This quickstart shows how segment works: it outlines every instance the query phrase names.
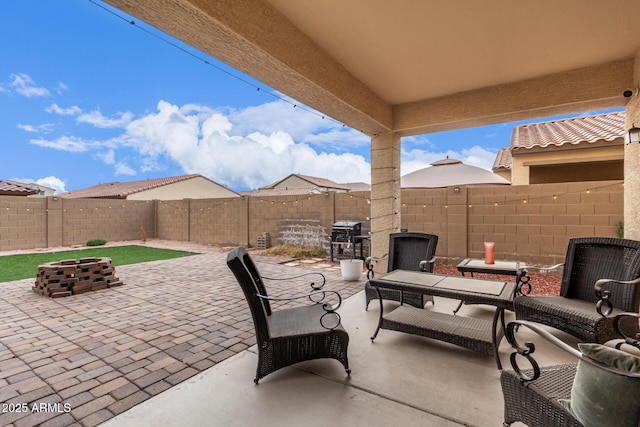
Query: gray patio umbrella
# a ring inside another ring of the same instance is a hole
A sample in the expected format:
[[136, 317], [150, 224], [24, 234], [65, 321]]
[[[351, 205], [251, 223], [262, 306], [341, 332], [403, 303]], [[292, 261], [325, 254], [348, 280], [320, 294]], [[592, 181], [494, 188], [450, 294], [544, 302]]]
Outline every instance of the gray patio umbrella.
[[404, 175], [401, 179], [401, 188], [435, 188], [462, 185], [510, 185], [509, 181], [483, 168], [465, 164], [461, 160], [447, 158], [433, 163], [428, 167]]

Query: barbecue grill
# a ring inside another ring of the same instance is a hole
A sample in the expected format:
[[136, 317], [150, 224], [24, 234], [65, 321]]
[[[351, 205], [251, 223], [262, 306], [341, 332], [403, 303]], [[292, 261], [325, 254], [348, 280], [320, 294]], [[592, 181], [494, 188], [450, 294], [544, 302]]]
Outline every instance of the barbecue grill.
[[351, 258], [355, 258], [356, 249], [356, 245], [360, 244], [360, 257], [362, 258], [363, 249], [362, 246], [363, 242], [361, 236], [362, 231], [360, 222], [352, 221], [338, 221], [332, 225], [331, 242], [331, 246], [330, 250], [331, 254], [331, 262], [336, 258], [340, 259]]

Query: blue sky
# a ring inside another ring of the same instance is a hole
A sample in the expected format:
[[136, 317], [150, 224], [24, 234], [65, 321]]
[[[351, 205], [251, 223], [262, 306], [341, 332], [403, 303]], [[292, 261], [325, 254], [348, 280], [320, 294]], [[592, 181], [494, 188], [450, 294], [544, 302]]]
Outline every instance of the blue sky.
[[[295, 100], [283, 101], [284, 97], [263, 84], [117, 10], [96, 0], [5, 0], [0, 3], [0, 113], [0, 139], [5, 157], [0, 178], [42, 184], [63, 192], [108, 182], [125, 181], [198, 173], [237, 191], [260, 187], [296, 173], [328, 178], [338, 182], [370, 182], [370, 138], [355, 130], [302, 108], [294, 108]], [[490, 169], [499, 149], [509, 145], [513, 127], [525, 121], [402, 138], [402, 175], [417, 170], [445, 157], [458, 158], [466, 163]], [[137, 25], [130, 25], [127, 20], [135, 20]]]

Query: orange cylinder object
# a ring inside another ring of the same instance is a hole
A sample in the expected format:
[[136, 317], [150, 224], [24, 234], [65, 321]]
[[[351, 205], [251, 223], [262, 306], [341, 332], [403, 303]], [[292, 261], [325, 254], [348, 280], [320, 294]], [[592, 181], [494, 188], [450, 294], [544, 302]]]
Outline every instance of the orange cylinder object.
[[485, 264], [494, 264], [495, 262], [494, 254], [495, 248], [495, 242], [484, 242], [485, 256]]

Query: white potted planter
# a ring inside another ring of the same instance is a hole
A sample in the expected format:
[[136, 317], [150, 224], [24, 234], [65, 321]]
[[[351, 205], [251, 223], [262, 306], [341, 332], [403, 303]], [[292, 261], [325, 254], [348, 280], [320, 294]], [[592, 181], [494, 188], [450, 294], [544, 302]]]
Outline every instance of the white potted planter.
[[348, 281], [356, 281], [360, 280], [362, 274], [363, 268], [363, 260], [359, 259], [344, 259], [340, 261], [341, 269], [343, 280]]

